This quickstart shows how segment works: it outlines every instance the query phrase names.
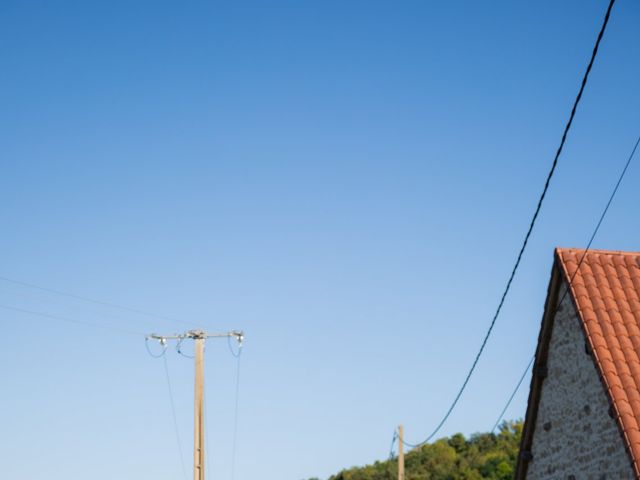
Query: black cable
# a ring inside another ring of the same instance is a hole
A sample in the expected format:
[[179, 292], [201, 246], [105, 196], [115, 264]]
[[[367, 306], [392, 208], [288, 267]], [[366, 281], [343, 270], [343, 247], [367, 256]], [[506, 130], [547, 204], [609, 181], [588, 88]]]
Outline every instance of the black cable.
[[488, 341], [519, 266], [541, 208], [566, 140], [567, 135], [571, 126], [577, 109], [598, 51], [599, 46], [607, 25], [615, 0], [610, 0], [609, 4], [588, 65], [582, 80], [581, 85], [562, 136], [561, 141], [556, 153], [528, 229], [498, 306], [478, 352], [466, 377], [448, 410], [440, 422], [432, 432], [424, 441], [414, 444], [402, 441], [406, 446], [414, 448], [430, 441], [437, 433], [448, 419], [466, 388]]
[[99, 305], [110, 307], [153, 318], [184, 324], [193, 327], [194, 325], [189, 322], [167, 316], [156, 314], [110, 302], [95, 299], [79, 295], [73, 293], [65, 292], [9, 278], [4, 276], [0, 276], [0, 280], [18, 285], [40, 290], [46, 292], [79, 300]]

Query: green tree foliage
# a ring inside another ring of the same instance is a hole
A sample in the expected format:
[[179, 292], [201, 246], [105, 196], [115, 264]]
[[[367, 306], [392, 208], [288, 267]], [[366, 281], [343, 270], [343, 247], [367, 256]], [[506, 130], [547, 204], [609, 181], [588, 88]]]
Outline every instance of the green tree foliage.
[[[508, 480], [513, 479], [522, 429], [522, 421], [517, 422], [503, 422], [498, 433], [487, 433], [475, 434], [467, 439], [460, 433], [409, 451], [405, 456], [405, 472], [406, 480]], [[397, 463], [395, 459], [360, 467], [350, 468], [330, 477], [329, 480], [397, 480]]]

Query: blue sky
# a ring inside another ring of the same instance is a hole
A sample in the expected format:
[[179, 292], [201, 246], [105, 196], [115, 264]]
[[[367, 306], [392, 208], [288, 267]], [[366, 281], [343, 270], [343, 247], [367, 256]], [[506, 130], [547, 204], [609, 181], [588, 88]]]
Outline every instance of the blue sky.
[[[438, 423], [461, 382], [493, 314], [530, 219], [606, 9], [606, 2], [242, 2], [4, 2], [0, 6], [0, 266], [0, 275], [185, 320], [217, 331], [243, 327], [248, 338], [243, 356], [236, 479], [303, 479], [386, 457], [394, 426], [403, 422], [408, 442], [419, 441]], [[162, 361], [148, 357], [141, 338], [0, 309], [2, 327], [0, 420], [2, 477], [56, 480], [90, 475], [97, 480], [137, 478], [174, 479], [181, 475]], [[622, 0], [614, 8], [606, 36], [534, 234], [494, 334], [463, 399], [441, 434], [489, 430], [534, 350], [555, 245], [584, 247], [640, 129], [640, 5]], [[235, 363], [223, 341], [211, 341], [206, 348], [210, 475], [230, 479]], [[182, 330], [184, 325], [74, 300], [0, 281], [0, 304], [145, 332]], [[634, 162], [593, 247], [639, 251], [640, 164]], [[186, 463], [191, 464], [192, 364], [171, 352], [168, 357]], [[516, 398], [506, 417], [523, 416], [528, 384]]]

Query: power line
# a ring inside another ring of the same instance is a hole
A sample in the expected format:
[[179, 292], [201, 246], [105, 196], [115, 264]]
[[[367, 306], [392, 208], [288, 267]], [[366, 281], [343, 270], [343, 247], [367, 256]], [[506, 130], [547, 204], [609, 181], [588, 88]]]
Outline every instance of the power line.
[[167, 355], [162, 354], [163, 360], [165, 375], [167, 383], [172, 413], [174, 428], [179, 454], [184, 480], [187, 480], [186, 468], [184, 460], [182, 445], [179, 433], [177, 418], [175, 407], [174, 400], [170, 378], [166, 356]]
[[152, 352], [152, 351], [149, 346], [149, 338], [145, 336], [145, 347], [149, 355], [154, 358], [158, 358], [163, 357], [166, 353], [167, 346], [166, 345], [166, 341], [164, 342], [160, 342], [161, 348], [162, 348], [161, 352], [156, 354]]
[[0, 289], [0, 296], [9, 295], [29, 300], [34, 300], [39, 304], [45, 303], [48, 305], [53, 305], [58, 307], [62, 307], [76, 311], [83, 315], [89, 315], [97, 317], [121, 320], [128, 322], [131, 320], [131, 316], [123, 313], [111, 311], [107, 309], [92, 308], [91, 306], [85, 303], [80, 304], [72, 302], [60, 297], [55, 297], [26, 290], [15, 290], [12, 288], [5, 288], [4, 285]]
[[492, 429], [491, 432], [495, 431], [512, 401], [520, 387], [533, 363], [535, 359], [535, 354], [530, 360], [525, 369], [516, 386], [501, 412]]
[[232, 451], [231, 472], [231, 480], [235, 479], [236, 458], [237, 448], [238, 424], [239, 402], [241, 363], [242, 343], [236, 355], [231, 348], [230, 342], [230, 338], [229, 336], [228, 343], [232, 355], [236, 358], [236, 371], [235, 394], [234, 420], [233, 431]]
[[557, 314], [558, 310], [571, 288], [574, 280], [577, 275], [596, 236], [605, 217], [614, 198], [635, 154], [637, 149], [640, 144], [640, 136], [639, 136], [630, 154], [620, 175], [603, 211], [600, 216], [595, 228], [579, 261], [575, 272], [569, 280], [568, 285], [556, 307], [553, 315]]
[[406, 446], [414, 448], [430, 441], [443, 426], [453, 411], [464, 392], [482, 354], [500, 313], [520, 263], [541, 208], [562, 151], [579, 103], [582, 97], [588, 78], [596, 57], [600, 43], [606, 28], [615, 0], [610, 0], [603, 22], [594, 47], [577, 96], [575, 100], [567, 123], [553, 161], [528, 229], [496, 311], [481, 344], [480, 348], [461, 386], [449, 408], [437, 426], [424, 441], [414, 444], [403, 441]]
[[57, 315], [54, 315], [46, 313], [0, 304], [0, 308], [13, 311], [41, 317], [63, 322], [76, 324], [96, 328], [105, 329], [136, 336], [144, 336], [144, 333], [139, 332], [132, 330], [114, 326], [81, 320], [71, 318]]
[[[640, 143], [640, 135], [631, 152], [623, 169], [611, 194], [605, 207], [593, 232], [590, 238], [584, 253], [586, 256], [586, 253], [590, 247], [603, 221], [614, 198], [625, 175]], [[584, 259], [584, 254], [581, 260], [576, 271], [577, 272]], [[572, 276], [571, 283], [573, 280]]]
[[22, 286], [39, 290], [58, 295], [99, 305], [118, 309], [139, 315], [184, 324], [193, 327], [193, 323], [188, 322], [175, 318], [163, 315], [161, 315], [130, 307], [114, 303], [83, 296], [72, 293], [49, 288], [30, 283], [17, 280], [3, 276], [0, 276], [0, 280]]
[[[556, 306], [554, 311], [553, 316], [557, 314], [566, 296], [573, 286], [573, 282], [596, 236], [614, 198], [635, 154], [640, 142], [640, 136], [639, 136], [626, 162], [624, 167], [619, 176], [615, 186], [597, 223], [591, 235], [586, 248], [583, 252], [577, 266], [576, 270], [569, 280], [568, 285]], [[535, 354], [530, 360], [526, 368], [492, 429], [494, 431], [503, 417], [506, 411], [520, 387], [530, 367], [535, 359]]]

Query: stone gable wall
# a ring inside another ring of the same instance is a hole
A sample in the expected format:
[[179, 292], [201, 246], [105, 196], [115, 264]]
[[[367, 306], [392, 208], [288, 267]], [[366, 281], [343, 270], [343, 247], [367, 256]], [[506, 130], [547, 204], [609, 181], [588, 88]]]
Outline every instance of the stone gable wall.
[[[549, 479], [592, 480], [635, 479], [632, 465], [616, 421], [609, 414], [609, 405], [606, 393], [598, 375], [594, 361], [586, 351], [586, 340], [579, 319], [569, 295], [567, 294], [556, 316], [550, 340], [546, 377], [543, 381], [531, 451], [533, 458], [529, 462], [526, 477], [530, 480]], [[563, 298], [564, 284], [559, 298]]]

